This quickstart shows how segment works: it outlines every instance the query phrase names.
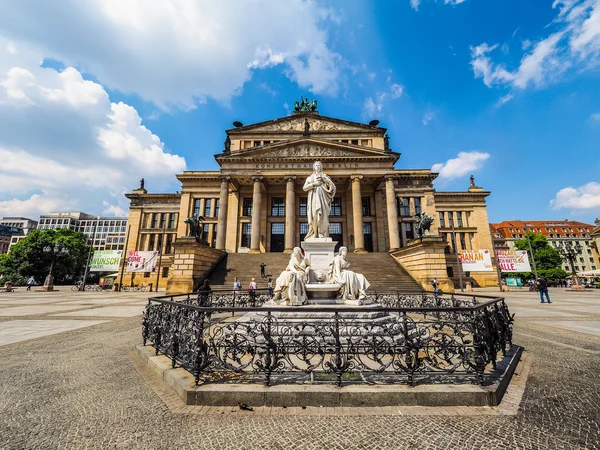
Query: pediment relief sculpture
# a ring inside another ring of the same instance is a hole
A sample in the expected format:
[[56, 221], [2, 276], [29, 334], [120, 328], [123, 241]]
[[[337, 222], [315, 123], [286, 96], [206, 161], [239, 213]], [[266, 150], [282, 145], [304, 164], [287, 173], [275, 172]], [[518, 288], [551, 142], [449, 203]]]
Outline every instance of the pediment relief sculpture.
[[[267, 132], [274, 131], [293, 131], [304, 132], [305, 128], [305, 119], [300, 117], [296, 119], [288, 120], [259, 127], [253, 129], [253, 131]], [[362, 128], [350, 126], [321, 119], [313, 118], [309, 118], [310, 130], [311, 132], [318, 131], [332, 131], [355, 130], [363, 130]]]

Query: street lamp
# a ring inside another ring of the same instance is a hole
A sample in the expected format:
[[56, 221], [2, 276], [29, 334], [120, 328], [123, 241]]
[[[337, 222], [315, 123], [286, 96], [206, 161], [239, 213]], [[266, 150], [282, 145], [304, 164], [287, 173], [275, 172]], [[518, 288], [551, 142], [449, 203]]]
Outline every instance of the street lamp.
[[51, 256], [51, 262], [48, 275], [45, 280], [44, 285], [42, 288], [45, 291], [53, 291], [53, 277], [52, 273], [53, 267], [55, 261], [59, 256], [69, 254], [68, 249], [58, 242], [53, 245], [48, 245], [43, 248], [44, 253], [49, 253]]
[[574, 264], [576, 256], [582, 254], [583, 249], [580, 243], [578, 241], [574, 246], [571, 241], [567, 241], [564, 245], [563, 242], [559, 242], [558, 247], [559, 252], [565, 259], [569, 261], [571, 267], [572, 273], [572, 290], [584, 290], [584, 287], [580, 283], [578, 276], [577, 276]]

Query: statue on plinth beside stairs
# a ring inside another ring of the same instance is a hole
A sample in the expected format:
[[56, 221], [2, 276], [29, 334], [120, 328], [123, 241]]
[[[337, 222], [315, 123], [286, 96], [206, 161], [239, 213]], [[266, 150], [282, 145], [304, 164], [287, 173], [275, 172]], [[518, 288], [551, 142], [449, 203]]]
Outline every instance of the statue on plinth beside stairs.
[[309, 228], [305, 241], [314, 238], [329, 238], [329, 216], [331, 208], [331, 204], [336, 192], [336, 188], [330, 177], [323, 172], [323, 167], [321, 161], [316, 161], [313, 165], [313, 173], [306, 180], [303, 190], [308, 193], [307, 206], [307, 212]]
[[335, 256], [330, 264], [330, 268], [328, 276], [330, 283], [335, 283], [341, 285], [340, 294], [344, 300], [362, 300], [366, 298], [366, 292], [370, 284], [364, 275], [348, 270], [350, 266], [346, 259], [348, 251], [346, 247], [341, 247], [337, 256]]
[[273, 305], [280, 305], [282, 304], [294, 306], [299, 306], [305, 304], [308, 300], [306, 292], [306, 287], [309, 277], [309, 264], [303, 256], [300, 247], [295, 247], [292, 253], [287, 267], [276, 280], [276, 286], [274, 290], [274, 296], [272, 300], [266, 304]]
[[420, 212], [414, 216], [418, 219], [416, 226], [416, 233], [418, 238], [422, 239], [427, 233], [431, 234], [430, 229], [434, 221], [433, 217], [424, 212]]

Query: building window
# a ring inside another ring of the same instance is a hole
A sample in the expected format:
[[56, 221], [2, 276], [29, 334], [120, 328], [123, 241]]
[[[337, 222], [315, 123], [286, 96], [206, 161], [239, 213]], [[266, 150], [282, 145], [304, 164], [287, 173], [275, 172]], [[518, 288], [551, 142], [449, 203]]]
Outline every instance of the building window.
[[282, 197], [273, 197], [272, 200], [272, 204], [271, 215], [275, 217], [284, 217], [285, 215], [285, 207], [284, 198]]
[[462, 212], [457, 212], [457, 221], [458, 227], [463, 227]]
[[153, 251], [154, 250], [155, 240], [155, 236], [154, 234], [150, 234], [148, 240], [148, 249], [149, 251]]
[[468, 249], [467, 248], [466, 246], [465, 233], [459, 233], [459, 236], [461, 247], [464, 250]]
[[305, 237], [308, 232], [309, 228], [309, 224], [305, 222], [301, 222], [300, 225], [300, 241], [304, 241]]
[[174, 229], [175, 228], [176, 218], [176, 213], [171, 213], [170, 216], [169, 223], [169, 227], [170, 229]]
[[409, 198], [404, 197], [399, 199], [400, 203], [400, 207], [399, 210], [400, 216], [405, 217], [409, 217], [410, 215]]
[[453, 212], [448, 212], [448, 218], [449, 226], [452, 227], [454, 226], [454, 221]]
[[210, 217], [211, 215], [211, 213], [212, 199], [208, 198], [210, 199], [205, 199], [204, 216], [205, 217]]
[[250, 223], [243, 223], [242, 226], [242, 239], [241, 246], [249, 248], [250, 247], [251, 239], [252, 224]]
[[414, 231], [413, 224], [410, 222], [406, 222], [404, 223], [407, 240], [414, 240]]
[[283, 223], [272, 223], [271, 226], [271, 233], [274, 234], [279, 235], [283, 235], [285, 232], [285, 224]]
[[169, 270], [169, 268], [167, 267], [163, 267], [162, 270], [162, 278], [168, 278]]
[[253, 199], [249, 197], [244, 197], [243, 200], [243, 207], [242, 216], [246, 216], [248, 217], [252, 215], [252, 205]]
[[167, 213], [162, 213], [161, 218], [161, 227], [162, 229], [166, 228], [167, 218]]
[[157, 213], [153, 213], [151, 219], [151, 223], [150, 228], [157, 228], [158, 219], [158, 215]]
[[200, 213], [201, 199], [196, 199], [195, 198], [194, 203], [193, 215], [198, 216], [200, 216]]
[[150, 272], [144, 272], [144, 278], [149, 278], [150, 276]]
[[219, 207], [220, 199], [215, 199], [215, 211], [214, 216], [217, 217], [218, 217], [219, 213]]
[[362, 197], [361, 202], [362, 200], [362, 212], [363, 216], [371, 216], [371, 206], [370, 197]]
[[421, 211], [421, 198], [417, 197], [415, 197], [414, 200], [415, 210], [415, 214], [419, 214]]
[[172, 242], [173, 238], [173, 234], [167, 234], [166, 237], [165, 253], [168, 254], [174, 253], [173, 252]]
[[341, 235], [342, 233], [342, 224], [340, 223], [335, 223], [335, 222], [329, 224], [329, 234], [332, 235]]
[[354, 145], [358, 145], [358, 142], [360, 141], [356, 140], [351, 140], [351, 144]]
[[447, 267], [447, 275], [449, 278], [453, 278], [454, 277], [453, 268], [454, 267], [448, 266]]
[[307, 217], [307, 197], [300, 197], [299, 210], [299, 216], [302, 217]]
[[212, 248], [216, 247], [217, 231], [218, 224], [214, 224], [213, 229]]
[[203, 227], [203, 240], [208, 243], [209, 228], [210, 224], [204, 224]]
[[442, 228], [446, 226], [445, 223], [445, 213], [443, 212], [439, 212], [439, 217], [440, 227], [442, 227]]
[[334, 198], [331, 205], [331, 209], [330, 216], [341, 216], [342, 214], [342, 204], [341, 197], [334, 197]]

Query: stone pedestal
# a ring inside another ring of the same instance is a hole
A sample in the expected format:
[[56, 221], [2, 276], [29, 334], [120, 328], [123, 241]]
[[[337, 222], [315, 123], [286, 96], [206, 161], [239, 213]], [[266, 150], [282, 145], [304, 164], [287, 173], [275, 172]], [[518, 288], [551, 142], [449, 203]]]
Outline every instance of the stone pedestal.
[[53, 277], [52, 275], [48, 275], [45, 280], [43, 287], [42, 285], [42, 290], [45, 291], [52, 291], [54, 290], [53, 283]]
[[167, 285], [167, 294], [177, 294], [193, 292], [195, 283], [199, 283], [227, 253], [223, 250], [219, 250], [200, 244], [192, 237], [179, 237], [173, 245], [175, 253], [173, 263], [169, 272], [169, 277]]
[[447, 277], [445, 251], [446, 243], [441, 237], [433, 236], [427, 236], [420, 240], [415, 240], [411, 242], [405, 247], [390, 253], [401, 265], [421, 286], [424, 290], [433, 291], [430, 280], [437, 279], [439, 289], [445, 292], [454, 292], [454, 287], [453, 282]]
[[[310, 262], [309, 283], [316, 283], [325, 281], [329, 270], [329, 266], [334, 257], [334, 251], [337, 241], [334, 241], [330, 238], [310, 238], [301, 242], [301, 246], [305, 253], [305, 258]], [[322, 272], [323, 276], [319, 277]]]

